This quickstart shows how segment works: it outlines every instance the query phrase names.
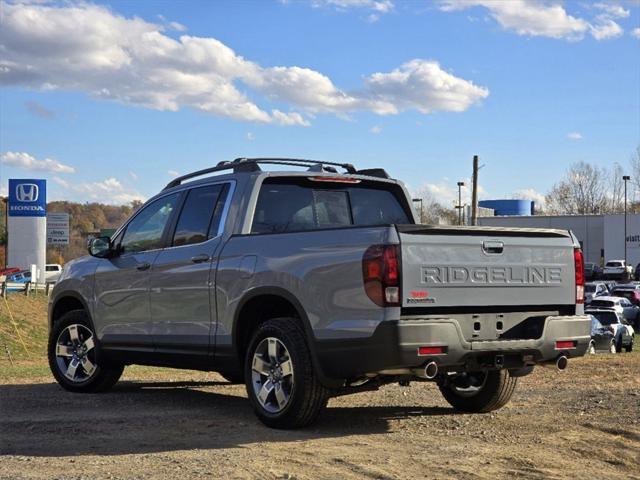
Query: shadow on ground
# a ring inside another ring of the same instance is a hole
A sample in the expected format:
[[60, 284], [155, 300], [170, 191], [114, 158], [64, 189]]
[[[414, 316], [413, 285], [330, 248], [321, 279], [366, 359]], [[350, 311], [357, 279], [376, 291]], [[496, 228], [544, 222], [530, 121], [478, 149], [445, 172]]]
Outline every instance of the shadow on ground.
[[232, 448], [258, 442], [277, 442], [339, 437], [355, 434], [382, 434], [388, 431], [390, 421], [414, 416], [447, 415], [455, 413], [452, 409], [415, 407], [372, 407], [350, 408], [336, 407], [327, 409], [318, 422], [310, 428], [291, 431], [270, 430], [258, 422], [240, 387], [218, 382], [174, 382], [140, 383], [122, 382], [109, 393], [99, 394], [78, 394], [68, 393], [55, 384], [11, 385], [0, 385], [0, 455], [53, 456], [84, 455], [88, 454], [113, 455], [196, 449]]

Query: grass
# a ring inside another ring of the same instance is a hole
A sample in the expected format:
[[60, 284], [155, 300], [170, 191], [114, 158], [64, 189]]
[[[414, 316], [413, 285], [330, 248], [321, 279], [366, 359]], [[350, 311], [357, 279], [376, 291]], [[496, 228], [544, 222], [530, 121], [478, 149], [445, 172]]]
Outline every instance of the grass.
[[29, 362], [46, 360], [46, 348], [48, 335], [47, 316], [47, 308], [48, 298], [42, 293], [32, 294], [28, 297], [16, 292], [8, 294], [6, 300], [0, 298], [0, 366], [10, 365], [9, 354], [14, 362], [31, 361]]

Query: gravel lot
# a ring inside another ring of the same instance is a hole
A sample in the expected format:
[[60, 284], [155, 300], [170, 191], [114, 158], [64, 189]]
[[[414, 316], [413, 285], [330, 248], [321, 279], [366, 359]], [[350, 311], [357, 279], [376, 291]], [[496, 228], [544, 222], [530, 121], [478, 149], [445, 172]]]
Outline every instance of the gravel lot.
[[230, 385], [214, 374], [131, 367], [112, 393], [87, 395], [65, 393], [46, 376], [19, 377], [4, 376], [0, 388], [0, 479], [38, 478], [85, 479], [104, 478], [333, 478], [575, 478], [640, 478], [640, 353], [603, 355], [572, 361], [565, 373], [541, 368], [521, 381], [511, 403], [494, 414], [476, 415], [458, 414], [448, 407], [433, 384], [413, 383], [409, 388], [390, 384], [379, 391], [332, 399], [326, 412], [310, 430], [274, 431], [260, 425], [251, 412], [242, 386]]

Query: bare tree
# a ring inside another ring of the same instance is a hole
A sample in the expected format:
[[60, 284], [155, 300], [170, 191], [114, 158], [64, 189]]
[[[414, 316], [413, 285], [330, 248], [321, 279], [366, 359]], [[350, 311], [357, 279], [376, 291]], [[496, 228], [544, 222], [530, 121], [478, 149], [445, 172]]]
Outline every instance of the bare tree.
[[606, 207], [606, 213], [622, 213], [624, 210], [624, 181], [622, 177], [625, 173], [621, 165], [616, 163], [608, 176], [607, 183], [608, 187], [606, 193], [608, 204]]
[[630, 160], [631, 176], [631, 182], [629, 194], [629, 199], [632, 204], [638, 204], [640, 201], [640, 145], [638, 145], [635, 150], [631, 156]]
[[609, 176], [605, 169], [594, 166], [584, 162], [578, 162], [571, 166], [561, 181], [555, 184], [545, 197], [546, 211], [551, 214], [591, 214], [606, 213], [611, 204], [607, 194]]
[[453, 224], [457, 223], [457, 213], [454, 209], [445, 207], [434, 198], [431, 192], [425, 189], [421, 189], [415, 192], [415, 198], [420, 198], [422, 202], [415, 202], [414, 206], [420, 218], [420, 223], [425, 224], [438, 224], [442, 223], [449, 224]]

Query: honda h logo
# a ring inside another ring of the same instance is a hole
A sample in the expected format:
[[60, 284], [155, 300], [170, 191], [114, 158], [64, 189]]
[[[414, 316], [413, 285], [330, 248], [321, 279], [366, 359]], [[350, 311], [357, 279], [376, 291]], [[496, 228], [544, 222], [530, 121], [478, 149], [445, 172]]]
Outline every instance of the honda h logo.
[[34, 184], [23, 183], [16, 186], [16, 197], [18, 201], [25, 202], [37, 202], [39, 194], [39, 190], [38, 185]]

